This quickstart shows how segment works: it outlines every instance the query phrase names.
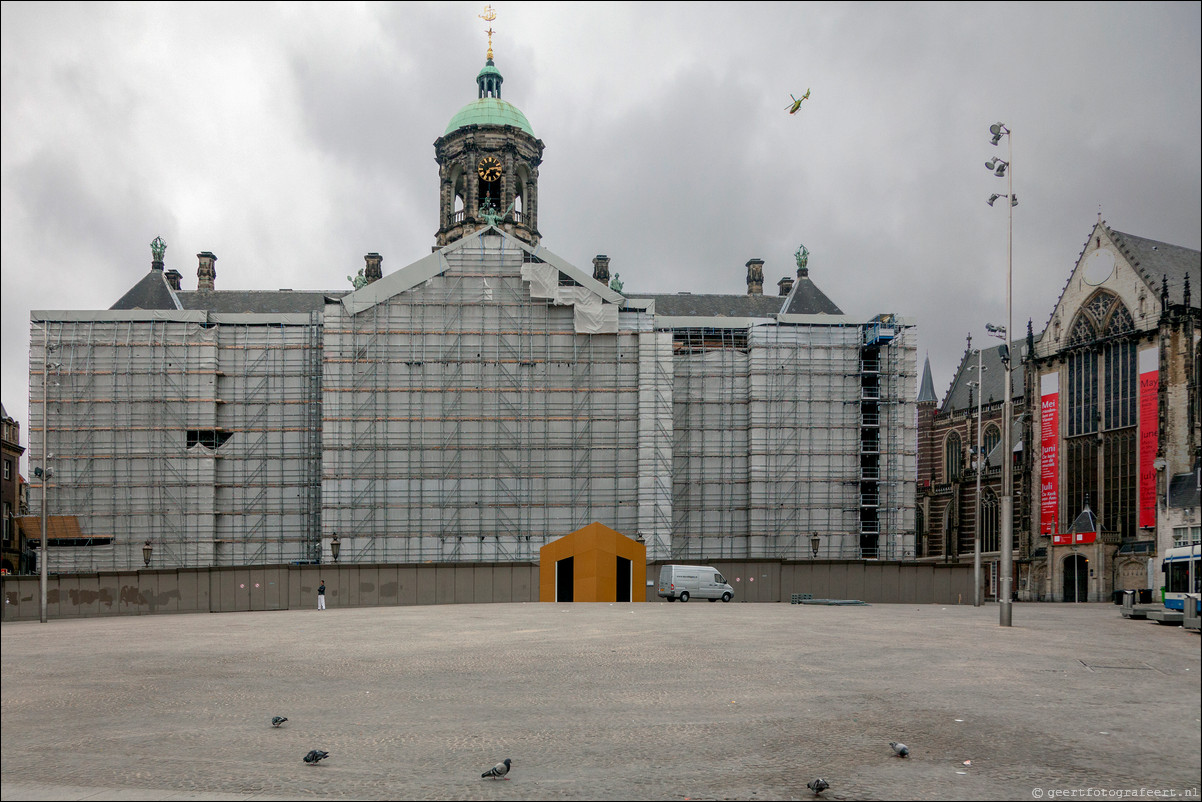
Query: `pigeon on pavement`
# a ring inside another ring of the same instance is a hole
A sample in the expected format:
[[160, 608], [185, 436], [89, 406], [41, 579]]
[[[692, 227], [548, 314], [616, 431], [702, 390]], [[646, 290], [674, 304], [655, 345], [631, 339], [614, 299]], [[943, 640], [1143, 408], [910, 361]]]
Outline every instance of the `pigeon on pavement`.
[[303, 759], [305, 763], [312, 764], [316, 764], [321, 760], [328, 757], [329, 753], [325, 751], [315, 749], [310, 751]]
[[807, 788], [811, 789], [815, 795], [818, 795], [829, 788], [829, 784], [825, 779], [817, 778], [806, 784]]
[[907, 758], [909, 754], [909, 748], [904, 743], [896, 742], [890, 742], [890, 745], [897, 756], [901, 758]]
[[285, 718], [287, 717], [276, 716], [271, 719], [272, 726], [277, 728], [289, 719]]
[[511, 760], [507, 758], [502, 762], [498, 763], [490, 769], [481, 774], [482, 778], [494, 778], [507, 779], [506, 776], [510, 769]]

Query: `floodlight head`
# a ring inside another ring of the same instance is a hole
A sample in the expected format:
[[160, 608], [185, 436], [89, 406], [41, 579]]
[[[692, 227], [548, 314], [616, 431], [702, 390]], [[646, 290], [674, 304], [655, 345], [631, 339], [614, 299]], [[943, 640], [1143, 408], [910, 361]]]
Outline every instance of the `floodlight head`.
[[992, 137], [991, 144], [995, 146], [999, 144], [1001, 138], [1001, 134], [996, 134]]
[[995, 171], [995, 175], [999, 177], [1003, 177], [1005, 173], [1007, 167], [1007, 163], [999, 161], [997, 168]]
[[1011, 207], [1017, 206], [1017, 202], [1018, 203], [1016, 194], [1012, 194], [1010, 198], [1010, 203]]
[[986, 162], [985, 165], [988, 170], [994, 170], [996, 167], [999, 160], [995, 157]]
[[992, 207], [997, 199], [1002, 196], [996, 194], [992, 194], [987, 200], [987, 204]]
[[999, 122], [992, 125], [989, 127], [990, 132], [995, 138], [1000, 139], [1004, 128], [1003, 124]]
[[1008, 346], [1006, 344], [1002, 344], [999, 348], [999, 355], [1001, 360], [1003, 364], [1008, 364], [1010, 360], [1010, 355]]
[[1002, 326], [990, 323], [986, 323], [985, 328], [988, 333], [995, 336], [1004, 338], [1006, 330], [1004, 326]]

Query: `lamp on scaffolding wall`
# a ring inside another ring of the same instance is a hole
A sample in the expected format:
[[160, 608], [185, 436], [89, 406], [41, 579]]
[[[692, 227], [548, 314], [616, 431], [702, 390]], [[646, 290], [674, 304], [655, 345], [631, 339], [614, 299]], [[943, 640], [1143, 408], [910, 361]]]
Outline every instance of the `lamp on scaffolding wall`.
[[40, 607], [40, 623], [48, 622], [48, 485], [55, 472], [48, 465], [48, 439], [49, 435], [48, 372], [61, 368], [61, 363], [50, 364], [49, 359], [50, 352], [57, 349], [58, 345], [51, 345], [48, 340], [49, 326], [45, 323], [43, 331], [42, 412], [42, 466], [35, 469], [34, 474], [41, 479], [41, 521], [39, 563]]
[[153, 546], [151, 540], [147, 539], [142, 548], [142, 553], [144, 561], [144, 566], [148, 567], [152, 558]]
[[337, 563], [339, 559], [341, 543], [337, 532], [333, 532], [330, 544], [331, 555], [334, 562]]
[[821, 543], [821, 539], [818, 533], [814, 532], [810, 538], [810, 542], [813, 558], [817, 559]]

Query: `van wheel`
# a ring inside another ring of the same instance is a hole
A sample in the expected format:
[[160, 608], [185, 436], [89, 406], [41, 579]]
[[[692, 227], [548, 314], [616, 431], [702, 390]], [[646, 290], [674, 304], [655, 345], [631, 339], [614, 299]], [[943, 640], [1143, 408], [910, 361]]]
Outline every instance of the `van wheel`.
[[688, 602], [690, 595], [686, 590], [680, 594], [679, 598], [682, 603]]
[[725, 592], [722, 597], [722, 602], [726, 603], [730, 602], [732, 598], [732, 594], [729, 592]]

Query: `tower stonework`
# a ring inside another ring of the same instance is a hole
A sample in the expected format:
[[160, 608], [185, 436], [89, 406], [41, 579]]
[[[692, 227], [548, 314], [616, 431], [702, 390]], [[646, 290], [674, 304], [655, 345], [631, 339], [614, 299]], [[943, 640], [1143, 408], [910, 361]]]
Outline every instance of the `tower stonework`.
[[440, 226], [436, 236], [436, 247], [442, 247], [491, 223], [528, 244], [537, 245], [540, 239], [537, 223], [538, 207], [538, 168], [541, 163], [544, 143], [536, 137], [522, 112], [500, 97], [501, 75], [493, 63], [491, 49], [486, 65], [477, 76], [478, 98], [461, 109], [452, 119], [443, 136], [434, 141], [435, 159], [439, 166]]

